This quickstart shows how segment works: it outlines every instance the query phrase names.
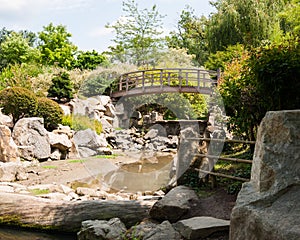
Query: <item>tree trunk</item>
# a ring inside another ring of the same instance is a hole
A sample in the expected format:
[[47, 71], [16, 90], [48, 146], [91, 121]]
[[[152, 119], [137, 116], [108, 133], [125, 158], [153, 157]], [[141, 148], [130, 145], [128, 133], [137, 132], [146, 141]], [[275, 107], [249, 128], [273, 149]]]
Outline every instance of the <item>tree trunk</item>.
[[0, 223], [4, 224], [41, 229], [55, 230], [65, 232], [78, 232], [81, 226], [81, 222], [85, 220], [92, 220], [96, 219], [103, 220], [107, 220], [116, 217], [120, 218], [123, 223], [128, 227], [132, 226], [149, 216], [148, 211], [154, 203], [153, 201], [145, 201], [141, 202], [137, 201], [116, 201], [96, 200], [72, 202], [62, 201], [56, 201], [32, 196], [8, 193], [0, 193]]

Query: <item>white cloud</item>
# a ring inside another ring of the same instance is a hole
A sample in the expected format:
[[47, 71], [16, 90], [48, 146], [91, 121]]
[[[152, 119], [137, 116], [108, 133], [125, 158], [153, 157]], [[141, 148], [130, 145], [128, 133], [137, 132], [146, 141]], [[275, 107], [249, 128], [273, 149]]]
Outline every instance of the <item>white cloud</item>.
[[104, 27], [100, 28], [101, 27], [97, 28], [89, 32], [89, 36], [94, 37], [99, 37], [108, 36], [113, 34], [113, 29]]

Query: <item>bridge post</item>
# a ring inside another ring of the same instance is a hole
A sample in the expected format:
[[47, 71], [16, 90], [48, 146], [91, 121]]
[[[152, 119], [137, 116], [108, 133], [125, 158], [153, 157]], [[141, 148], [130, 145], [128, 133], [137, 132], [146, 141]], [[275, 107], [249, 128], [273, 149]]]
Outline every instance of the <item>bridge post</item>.
[[161, 69], [160, 72], [160, 87], [162, 90], [163, 86], [163, 69]]
[[127, 74], [126, 77], [126, 91], [127, 93], [129, 88], [128, 84], [129, 78]]
[[145, 71], [142, 71], [142, 87], [144, 93], [145, 90]]

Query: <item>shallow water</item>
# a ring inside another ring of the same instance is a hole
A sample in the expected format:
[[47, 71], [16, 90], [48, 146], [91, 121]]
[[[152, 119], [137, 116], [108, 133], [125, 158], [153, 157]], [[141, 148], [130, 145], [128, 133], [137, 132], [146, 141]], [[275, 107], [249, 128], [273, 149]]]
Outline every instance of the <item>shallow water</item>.
[[76, 240], [77, 238], [75, 234], [73, 235], [56, 234], [52, 233], [46, 233], [26, 230], [14, 228], [9, 228], [2, 226], [0, 226], [0, 240]]

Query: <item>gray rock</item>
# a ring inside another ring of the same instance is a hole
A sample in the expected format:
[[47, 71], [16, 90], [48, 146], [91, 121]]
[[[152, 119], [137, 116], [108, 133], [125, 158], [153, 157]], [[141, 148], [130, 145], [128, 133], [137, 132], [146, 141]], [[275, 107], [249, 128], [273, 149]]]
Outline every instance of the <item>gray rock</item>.
[[51, 151], [49, 138], [47, 130], [44, 127], [44, 122], [42, 118], [32, 117], [34, 118], [23, 118], [18, 121], [15, 125], [13, 131], [12, 136], [17, 146], [19, 146], [20, 155], [27, 160], [42, 159], [47, 159], [50, 157]]
[[159, 129], [151, 129], [145, 134], [144, 139], [148, 140], [146, 139], [152, 139], [158, 136], [159, 131], [157, 130]]
[[26, 173], [25, 169], [22, 164], [18, 163], [11, 162], [5, 163], [1, 163], [0, 161], [0, 181], [5, 182], [12, 182], [18, 180], [25, 180], [28, 178], [28, 174]]
[[192, 205], [197, 204], [199, 199], [195, 192], [189, 188], [185, 186], [179, 186], [174, 188], [169, 192], [160, 200], [156, 202], [153, 206], [150, 211], [150, 216], [154, 219], [160, 220], [160, 221], [164, 220], [168, 220], [173, 223], [179, 220], [188, 213]]
[[182, 239], [180, 234], [173, 228], [172, 224], [168, 221], [165, 221], [159, 225], [155, 228], [149, 232], [144, 236], [143, 240], [158, 240], [167, 239], [178, 240]]
[[103, 134], [99, 135], [94, 131], [90, 129], [85, 129], [87, 130], [82, 130], [75, 133], [74, 137], [74, 141], [76, 145], [78, 148], [79, 153], [81, 157], [86, 157], [96, 155], [98, 154], [98, 149], [100, 149], [103, 147], [107, 147], [108, 145], [104, 135]]
[[54, 148], [56, 148], [62, 151], [67, 151], [72, 147], [72, 143], [66, 134], [58, 134], [51, 132], [48, 133], [48, 134], [51, 147]]
[[229, 229], [230, 221], [226, 220], [218, 219], [211, 217], [193, 217], [193, 218], [182, 220], [174, 224], [174, 228], [186, 239], [190, 240], [196, 240], [207, 237], [214, 233], [219, 232], [227, 231], [228, 233]]
[[146, 221], [144, 222], [142, 222], [138, 225], [132, 227], [127, 231], [126, 235], [126, 239], [136, 239], [134, 238], [140, 239], [144, 239], [145, 235], [152, 231], [156, 228], [158, 224], [152, 223], [154, 222]]
[[20, 160], [18, 148], [12, 138], [10, 129], [6, 126], [4, 125], [0, 125], [0, 162], [19, 162]]
[[251, 181], [243, 185], [237, 199], [236, 205], [232, 212], [230, 230], [230, 239], [261, 240], [265, 240], [269, 239], [276, 240], [293, 240], [300, 239], [300, 156], [300, 110], [290, 111], [267, 112], [259, 127], [253, 160], [251, 175]]
[[112, 240], [112, 239], [116, 240], [121, 239], [123, 234], [125, 233], [126, 229], [125, 225], [117, 218], [113, 218], [108, 221], [102, 220], [89, 220], [82, 222], [82, 226], [80, 232], [77, 233], [77, 239], [80, 240]]
[[1, 112], [2, 108], [0, 108], [0, 125], [4, 125], [8, 127], [13, 127], [13, 121], [11, 117], [6, 115], [5, 115]]

